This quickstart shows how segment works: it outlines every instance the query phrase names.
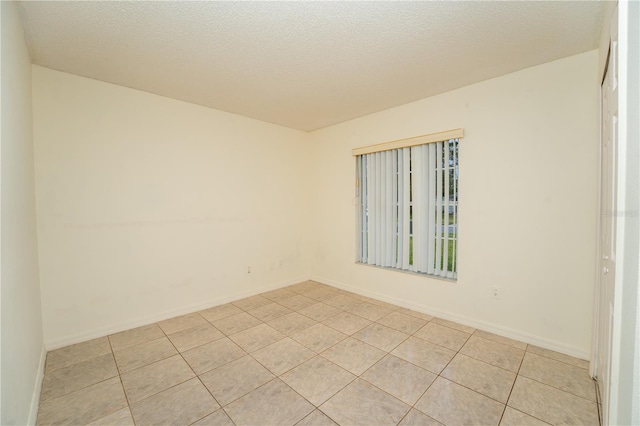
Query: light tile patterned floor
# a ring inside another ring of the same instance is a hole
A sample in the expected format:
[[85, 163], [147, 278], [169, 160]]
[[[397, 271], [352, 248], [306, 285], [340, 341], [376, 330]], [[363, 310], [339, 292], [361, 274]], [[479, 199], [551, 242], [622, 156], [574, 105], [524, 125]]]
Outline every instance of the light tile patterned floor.
[[467, 425], [521, 425], [570, 424], [599, 425], [594, 382], [589, 377], [585, 361], [310, 281], [195, 313], [48, 352], [37, 424], [148, 425], [162, 424], [205, 425]]

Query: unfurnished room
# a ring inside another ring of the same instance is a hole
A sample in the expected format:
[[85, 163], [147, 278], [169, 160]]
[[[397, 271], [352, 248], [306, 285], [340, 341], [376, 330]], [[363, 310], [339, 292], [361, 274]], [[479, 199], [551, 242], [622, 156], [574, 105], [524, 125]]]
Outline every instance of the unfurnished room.
[[567, 1], [265, 2], [219, 1], [1, 1], [0, 302], [0, 425], [373, 425], [640, 425], [640, 318], [639, 313], [640, 199], [640, 1]]

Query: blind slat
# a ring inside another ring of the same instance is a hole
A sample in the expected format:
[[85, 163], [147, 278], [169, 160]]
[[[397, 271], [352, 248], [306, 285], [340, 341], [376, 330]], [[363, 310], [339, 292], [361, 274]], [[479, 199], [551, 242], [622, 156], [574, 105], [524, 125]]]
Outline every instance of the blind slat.
[[395, 200], [393, 197], [393, 192], [392, 188], [394, 179], [393, 176], [393, 160], [392, 151], [388, 151], [386, 154], [386, 173], [385, 198], [386, 202], [384, 206], [385, 210], [385, 217], [384, 232], [386, 235], [385, 239], [384, 262], [384, 266], [388, 267], [392, 266], [393, 256], [393, 207]]
[[431, 143], [428, 147], [429, 153], [429, 165], [426, 171], [429, 189], [428, 190], [428, 199], [430, 200], [430, 204], [428, 212], [428, 218], [427, 222], [429, 225], [427, 231], [428, 240], [430, 245], [428, 253], [427, 268], [427, 274], [433, 274], [435, 270], [435, 249], [434, 245], [435, 233], [436, 204], [435, 206], [436, 192], [436, 145]]
[[458, 140], [454, 140], [453, 159], [453, 201], [454, 221], [455, 225], [454, 227], [453, 252], [455, 254], [452, 260], [452, 273], [451, 277], [456, 279], [457, 275], [457, 252], [458, 230], [458, 196], [457, 192], [458, 190], [457, 186], [458, 182], [457, 176], [458, 168]]
[[409, 208], [410, 192], [410, 170], [409, 166], [410, 158], [410, 149], [405, 147], [402, 151], [403, 161], [402, 159], [403, 175], [402, 173], [403, 181], [402, 196], [403, 206], [402, 227], [403, 225], [402, 242], [402, 269], [409, 270], [410, 266], [410, 212]]
[[422, 272], [422, 258], [424, 233], [423, 228], [424, 224], [421, 219], [425, 199], [421, 195], [423, 191], [423, 181], [421, 172], [423, 168], [422, 161], [422, 152], [423, 146], [415, 146], [410, 148], [411, 154], [411, 185], [412, 199], [411, 203], [412, 207], [412, 228], [413, 264], [411, 270], [418, 272]]
[[444, 244], [443, 251], [443, 270], [440, 276], [447, 276], [448, 266], [449, 238], [449, 201], [450, 189], [449, 185], [450, 179], [449, 180], [450, 160], [450, 141], [444, 142], [444, 168], [443, 172], [444, 182], [444, 209], [443, 214], [444, 224], [443, 235], [444, 233], [443, 244]]
[[372, 265], [376, 264], [375, 251], [376, 253], [376, 240], [377, 236], [376, 229], [376, 215], [377, 217], [376, 206], [377, 202], [376, 197], [376, 180], [377, 171], [376, 167], [375, 154], [368, 157], [368, 205], [368, 218], [367, 222], [368, 226], [368, 252], [367, 263]]
[[385, 228], [387, 220], [386, 213], [387, 213], [386, 206], [388, 204], [386, 195], [387, 195], [386, 189], [388, 176], [386, 159], [388, 152], [376, 153], [380, 160], [380, 189], [379, 187], [380, 200], [378, 214], [379, 214], [378, 233], [380, 245], [379, 246], [377, 256], [378, 260], [377, 264], [383, 266], [387, 266], [385, 260], [385, 253], [387, 244]]
[[443, 190], [442, 186], [443, 182], [442, 177], [443, 145], [441, 141], [436, 144], [436, 221], [435, 225], [436, 230], [435, 241], [435, 274], [439, 274], [442, 267], [441, 263], [442, 259], [442, 211], [443, 203], [442, 205]]

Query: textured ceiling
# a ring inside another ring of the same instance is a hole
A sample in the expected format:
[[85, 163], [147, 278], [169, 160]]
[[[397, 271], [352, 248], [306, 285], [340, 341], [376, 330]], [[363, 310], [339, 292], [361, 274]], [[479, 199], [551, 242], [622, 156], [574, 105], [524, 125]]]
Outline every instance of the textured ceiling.
[[33, 62], [46, 67], [121, 85], [298, 129], [309, 131], [525, 68], [597, 48], [604, 4], [594, 2], [185, 2], [21, 2], [21, 12]]

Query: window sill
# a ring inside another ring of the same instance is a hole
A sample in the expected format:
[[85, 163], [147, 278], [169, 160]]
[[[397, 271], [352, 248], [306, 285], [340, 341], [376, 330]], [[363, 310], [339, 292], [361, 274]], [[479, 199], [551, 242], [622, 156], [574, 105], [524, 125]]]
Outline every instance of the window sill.
[[355, 261], [355, 264], [360, 266], [369, 267], [381, 270], [396, 272], [433, 279], [446, 282], [453, 283], [457, 283], [457, 278], [450, 278], [429, 274], [400, 269], [380, 266], [367, 264]]

